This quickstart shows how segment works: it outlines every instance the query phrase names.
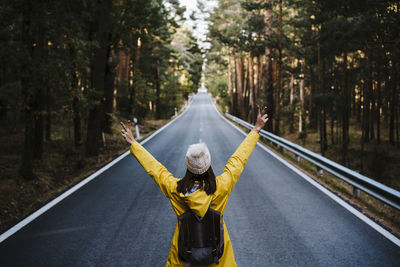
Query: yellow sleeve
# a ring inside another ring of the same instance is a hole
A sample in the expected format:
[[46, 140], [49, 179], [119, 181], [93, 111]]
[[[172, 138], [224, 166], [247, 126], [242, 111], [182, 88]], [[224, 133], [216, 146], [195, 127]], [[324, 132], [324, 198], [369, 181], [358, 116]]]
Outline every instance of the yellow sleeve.
[[221, 184], [225, 189], [228, 195], [230, 194], [239, 178], [244, 168], [247, 161], [254, 149], [259, 139], [259, 134], [255, 131], [251, 131], [243, 141], [228, 161], [219, 179], [221, 179]]
[[138, 161], [143, 167], [146, 171], [154, 180], [160, 188], [166, 197], [170, 198], [171, 194], [171, 191], [175, 190], [177, 181], [169, 171], [159, 162], [141, 145], [137, 142], [134, 142], [130, 147], [130, 152]]

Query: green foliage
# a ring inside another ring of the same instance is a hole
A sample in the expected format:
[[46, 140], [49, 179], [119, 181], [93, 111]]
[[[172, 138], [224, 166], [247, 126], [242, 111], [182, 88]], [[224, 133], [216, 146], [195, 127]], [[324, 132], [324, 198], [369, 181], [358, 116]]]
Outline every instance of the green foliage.
[[214, 97], [218, 97], [222, 106], [225, 107], [230, 105], [230, 100], [228, 95], [226, 82], [227, 80], [227, 76], [225, 71], [224, 73], [224, 67], [214, 62], [210, 62], [207, 66], [207, 67], [205, 71], [205, 86]]
[[[182, 27], [184, 10], [176, 0], [157, 0], [85, 1], [71, 0], [49, 1], [5, 0], [0, 5], [0, 116], [2, 127], [9, 127], [6, 122], [13, 120], [20, 129], [26, 129], [26, 141], [20, 140], [25, 149], [24, 160], [29, 169], [25, 173], [32, 177], [33, 156], [38, 151], [42, 151], [43, 143], [53, 138], [75, 139], [75, 146], [79, 147], [92, 140], [101, 141], [101, 132], [108, 132], [110, 122], [115, 115], [127, 118], [170, 118], [174, 113], [174, 109], [180, 107], [189, 93], [195, 92], [200, 85], [201, 70], [203, 62], [202, 54], [191, 30]], [[51, 125], [65, 125], [68, 130], [61, 133]], [[105, 38], [101, 39], [102, 31], [106, 30]], [[89, 134], [89, 129], [95, 129], [94, 134]], [[110, 22], [109, 30], [104, 24]], [[89, 135], [85, 141], [85, 132]], [[99, 145], [103, 142], [93, 142]], [[106, 44], [100, 43], [104, 39]]]
[[[342, 149], [342, 164], [365, 165], [376, 178], [385, 173], [378, 158], [371, 158], [377, 162], [376, 166], [364, 161], [362, 156], [355, 160], [349, 159], [349, 149], [356, 146], [360, 153], [369, 154], [364, 158], [370, 158], [372, 154], [381, 155], [380, 150], [372, 151], [365, 143], [390, 143], [394, 149], [400, 147], [400, 138], [397, 130], [400, 116], [399, 102], [400, 40], [400, 3], [391, 0], [377, 1], [372, 0], [362, 1], [291, 0], [271, 1], [245, 0], [218, 0], [218, 6], [210, 13], [208, 39], [211, 47], [207, 51], [206, 88], [234, 113], [243, 105], [238, 102], [238, 74], [237, 64], [244, 60], [243, 69], [245, 82], [243, 93], [246, 117], [252, 121], [249, 92], [249, 58], [251, 54], [256, 65], [260, 59], [265, 65], [265, 58], [266, 48], [271, 49], [274, 98], [275, 112], [279, 112], [279, 122], [277, 114], [270, 119], [282, 129], [279, 134], [293, 133], [301, 122], [303, 131], [298, 138], [304, 140], [307, 133], [319, 133], [321, 153], [328, 152], [335, 144]], [[258, 99], [256, 104], [263, 105], [264, 94], [263, 81], [256, 85]], [[266, 75], [272, 73], [264, 69], [263, 73], [265, 81], [271, 81]], [[268, 18], [270, 14], [267, 9], [272, 9], [272, 22]], [[272, 24], [272, 29], [268, 32], [268, 24]], [[254, 65], [253, 71], [258, 71], [258, 66]], [[228, 68], [230, 73], [230, 84], [228, 80]], [[278, 85], [282, 85], [282, 89], [278, 92]]]
[[173, 55], [176, 59], [177, 69], [179, 78], [178, 79], [181, 85], [181, 89], [186, 96], [190, 93], [198, 92], [196, 91], [200, 86], [200, 82], [202, 69], [203, 59], [201, 51], [190, 29], [186, 27], [181, 27], [183, 28], [179, 28], [175, 34], [171, 44], [171, 48], [173, 52]]

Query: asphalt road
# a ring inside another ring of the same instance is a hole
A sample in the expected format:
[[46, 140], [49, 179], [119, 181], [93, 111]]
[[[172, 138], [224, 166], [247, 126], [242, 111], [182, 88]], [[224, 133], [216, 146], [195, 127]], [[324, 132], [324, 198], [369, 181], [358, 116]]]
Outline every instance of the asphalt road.
[[[234, 248], [236, 261], [240, 266], [400, 266], [400, 248], [359, 219], [259, 147], [257, 145], [232, 193], [224, 216]], [[166, 261], [174, 228], [177, 220], [168, 201], [162, 194], [156, 185], [132, 156], [128, 156], [68, 197], [0, 244], [0, 266], [164, 266]], [[204, 141], [210, 149], [214, 171], [219, 174], [230, 156], [245, 137], [221, 118], [212, 105], [211, 100], [205, 93], [194, 97], [192, 105], [183, 115], [144, 145], [147, 149], [177, 177], [182, 177], [185, 171], [184, 155], [189, 144]]]

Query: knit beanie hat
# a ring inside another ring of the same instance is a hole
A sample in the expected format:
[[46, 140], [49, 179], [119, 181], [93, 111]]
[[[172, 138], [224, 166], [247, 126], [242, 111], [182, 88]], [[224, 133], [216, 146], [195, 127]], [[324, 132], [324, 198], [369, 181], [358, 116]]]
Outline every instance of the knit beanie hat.
[[186, 156], [186, 163], [187, 169], [191, 172], [195, 174], [202, 174], [206, 172], [209, 168], [211, 164], [211, 157], [209, 151], [207, 147], [204, 143], [197, 143], [199, 144], [194, 144], [190, 145], [187, 151]]

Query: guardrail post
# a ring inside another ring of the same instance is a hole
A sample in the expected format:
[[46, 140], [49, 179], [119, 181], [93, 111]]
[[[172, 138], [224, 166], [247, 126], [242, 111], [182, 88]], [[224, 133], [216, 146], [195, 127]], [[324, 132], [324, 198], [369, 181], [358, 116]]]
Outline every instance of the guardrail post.
[[104, 132], [102, 132], [102, 137], [103, 145], [106, 146], [106, 141]]
[[353, 197], [358, 198], [360, 197], [360, 189], [359, 189], [355, 187], [353, 187], [353, 194], [352, 192]]
[[318, 177], [322, 177], [323, 175], [323, 169], [322, 169], [318, 167], [317, 168], [317, 175]]
[[295, 158], [296, 162], [299, 162], [301, 158], [299, 157], [301, 156], [295, 155]]
[[137, 118], [134, 118], [133, 121], [135, 126], [136, 134], [136, 139], [138, 139], [139, 141], [140, 137], [141, 139], [138, 125], [138, 121]]

